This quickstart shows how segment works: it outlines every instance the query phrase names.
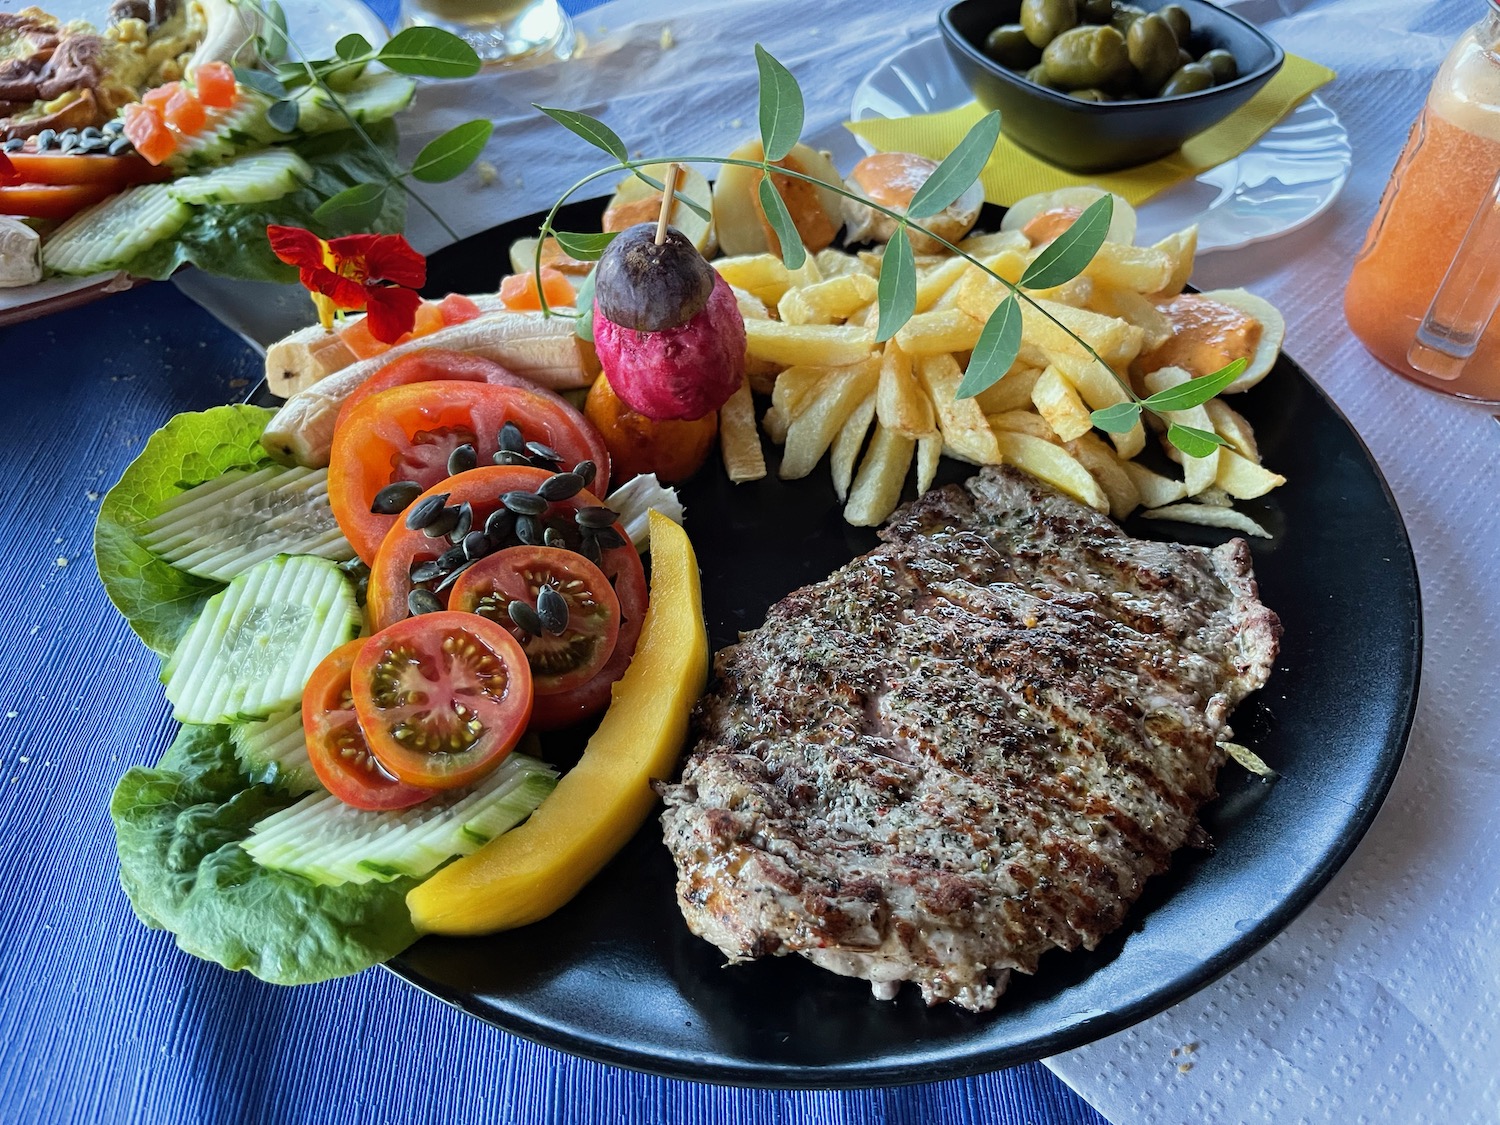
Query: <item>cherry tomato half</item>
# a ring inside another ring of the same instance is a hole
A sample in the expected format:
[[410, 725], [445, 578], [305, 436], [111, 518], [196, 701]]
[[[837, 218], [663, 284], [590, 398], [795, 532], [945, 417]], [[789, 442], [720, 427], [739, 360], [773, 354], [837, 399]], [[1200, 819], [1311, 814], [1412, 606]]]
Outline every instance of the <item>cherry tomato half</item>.
[[[595, 430], [578, 412], [529, 389], [459, 381], [434, 381], [395, 387], [377, 393], [358, 403], [336, 427], [330, 455], [329, 492], [331, 507], [340, 528], [363, 560], [371, 563], [387, 533], [401, 518], [370, 511], [377, 494], [390, 483], [410, 481], [427, 488], [450, 476], [449, 456], [462, 445], [474, 446], [478, 465], [490, 464], [499, 447], [499, 434], [505, 423], [516, 423], [526, 441], [540, 442], [560, 455], [564, 469], [597, 456], [602, 444]], [[606, 467], [595, 461], [600, 476]]]
[[[625, 545], [604, 550], [599, 566], [613, 587], [620, 604], [620, 627], [613, 654], [595, 677], [577, 688], [535, 697], [531, 725], [534, 730], [548, 730], [570, 725], [603, 710], [609, 703], [611, 685], [622, 676], [636, 649], [648, 601], [648, 588], [640, 558], [618, 522], [612, 526]], [[399, 523], [384, 541], [371, 568], [366, 607], [377, 628], [405, 619], [413, 583], [410, 576], [412, 566], [435, 559], [452, 545], [445, 538], [432, 539]], [[541, 469], [487, 465], [440, 482], [416, 500], [446, 492], [449, 505], [471, 504], [474, 528], [481, 528], [500, 504], [499, 497], [508, 491], [534, 492], [551, 474]], [[552, 502], [547, 515], [569, 519], [579, 508], [600, 506], [600, 501], [586, 491], [566, 500]], [[450, 591], [433, 589], [441, 601]]]
[[353, 663], [352, 690], [354, 705], [372, 753], [389, 772], [409, 784], [442, 790], [466, 785], [493, 769], [513, 748], [527, 728], [533, 697], [530, 670], [524, 652], [506, 629], [478, 615], [442, 611], [411, 618], [384, 629], [364, 641]]
[[[469, 567], [453, 586], [449, 601], [450, 609], [476, 613], [505, 626], [520, 643], [530, 663], [535, 691], [538, 697], [576, 689], [595, 677], [612, 656], [620, 632], [620, 601], [607, 576], [583, 555], [568, 549], [522, 545], [498, 551]], [[567, 609], [567, 626], [555, 633], [544, 627], [539, 635], [516, 624], [508, 609], [514, 600], [534, 609], [540, 609], [543, 589], [550, 589]]]
[[316, 775], [328, 791], [352, 807], [373, 811], [405, 809], [435, 795], [436, 790], [405, 784], [388, 773], [372, 755], [356, 715], [351, 690], [351, 671], [364, 640], [353, 640], [337, 648], [320, 663], [311, 676], [303, 693], [302, 718], [310, 762]]

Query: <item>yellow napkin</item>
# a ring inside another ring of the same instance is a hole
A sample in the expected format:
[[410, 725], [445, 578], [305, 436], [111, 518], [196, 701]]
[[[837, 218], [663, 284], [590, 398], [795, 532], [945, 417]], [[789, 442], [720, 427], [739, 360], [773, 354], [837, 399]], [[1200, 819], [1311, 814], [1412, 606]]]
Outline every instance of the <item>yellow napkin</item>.
[[[1243, 152], [1316, 89], [1334, 79], [1335, 71], [1289, 53], [1282, 68], [1251, 100], [1220, 123], [1188, 140], [1179, 150], [1153, 162], [1110, 173], [1078, 174], [1063, 170], [1026, 151], [1002, 134], [981, 176], [988, 201], [1008, 207], [1030, 194], [1064, 187], [1089, 184], [1105, 187], [1136, 205], [1182, 180], [1189, 179]], [[893, 119], [871, 118], [845, 125], [880, 151], [911, 152], [941, 161], [986, 112], [975, 102], [948, 111]]]

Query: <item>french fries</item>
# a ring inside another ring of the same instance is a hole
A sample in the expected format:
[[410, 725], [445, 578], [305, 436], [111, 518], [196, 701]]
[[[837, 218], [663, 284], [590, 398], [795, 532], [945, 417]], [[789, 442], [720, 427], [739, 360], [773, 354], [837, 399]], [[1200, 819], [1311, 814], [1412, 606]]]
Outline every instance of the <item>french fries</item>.
[[879, 369], [875, 360], [869, 360], [862, 364], [829, 374], [818, 383], [815, 394], [800, 411], [795, 411], [788, 426], [779, 474], [782, 479], [795, 479], [808, 475], [828, 449], [853, 410], [875, 390]]
[[761, 479], [766, 476], [766, 466], [756, 425], [751, 388], [745, 381], [719, 411], [719, 434], [721, 453], [727, 474], [732, 482], [739, 483]]
[[876, 400], [876, 407], [882, 426], [916, 439], [937, 433], [935, 413], [932, 401], [919, 384], [913, 372], [911, 359], [896, 341], [891, 341], [883, 351]]

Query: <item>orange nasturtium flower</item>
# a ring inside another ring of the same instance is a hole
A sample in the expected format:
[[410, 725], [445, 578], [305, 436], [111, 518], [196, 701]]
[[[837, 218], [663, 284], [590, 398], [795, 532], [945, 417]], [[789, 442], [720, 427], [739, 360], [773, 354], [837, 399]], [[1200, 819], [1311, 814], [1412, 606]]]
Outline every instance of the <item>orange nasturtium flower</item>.
[[270, 225], [266, 228], [273, 252], [284, 262], [299, 269], [301, 284], [311, 292], [323, 327], [332, 328], [335, 311], [366, 311], [371, 335], [382, 343], [393, 343], [413, 328], [421, 299], [416, 291], [426, 283], [426, 261], [399, 235], [354, 234], [325, 241], [309, 231], [297, 227]]

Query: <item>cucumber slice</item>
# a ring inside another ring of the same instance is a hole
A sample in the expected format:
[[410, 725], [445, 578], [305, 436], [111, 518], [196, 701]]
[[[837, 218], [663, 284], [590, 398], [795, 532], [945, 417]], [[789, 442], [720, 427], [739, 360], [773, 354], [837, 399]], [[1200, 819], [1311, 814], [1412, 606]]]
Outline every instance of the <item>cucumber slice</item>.
[[285, 138], [266, 121], [265, 113], [271, 103], [269, 98], [255, 91], [241, 88], [232, 106], [208, 110], [205, 126], [192, 136], [178, 135], [178, 149], [166, 160], [167, 166], [178, 172], [192, 172], [219, 165], [234, 156], [250, 149], [258, 149], [275, 140]]
[[335, 563], [306, 555], [280, 555], [247, 569], [209, 601], [168, 659], [161, 676], [179, 722], [215, 724], [261, 719], [296, 704], [309, 676], [326, 654], [359, 634], [362, 619], [353, 588]]
[[525, 819], [556, 786], [556, 772], [544, 762], [514, 751], [490, 774], [472, 786], [450, 792], [401, 812], [372, 812], [355, 809], [330, 794], [315, 794], [257, 823], [241, 846], [261, 866], [294, 872], [323, 885], [388, 881], [404, 876], [423, 877], [453, 856], [468, 854]]
[[[415, 93], [416, 85], [414, 80], [387, 71], [365, 74], [339, 97], [347, 114], [360, 124], [370, 124], [392, 117], [408, 105]], [[349, 128], [349, 121], [328, 92], [315, 86], [309, 86], [298, 95], [299, 111], [298, 126], [300, 131], [307, 133], [329, 132]]]
[[50, 271], [63, 274], [86, 275], [118, 269], [145, 250], [176, 233], [186, 222], [191, 213], [190, 207], [174, 198], [167, 184], [148, 184], [130, 188], [78, 213], [66, 222], [42, 245], [43, 264]]
[[232, 730], [232, 737], [241, 766], [252, 781], [272, 785], [294, 795], [323, 789], [310, 763], [305, 739], [300, 705], [264, 720], [237, 725]]
[[278, 554], [306, 554], [343, 562], [354, 557], [354, 551], [337, 526], [327, 496], [327, 470], [276, 465], [254, 470], [236, 469], [177, 495], [138, 530], [139, 541], [151, 553], [185, 572], [225, 583], [252, 567]]
[[298, 154], [287, 148], [273, 147], [262, 152], [252, 153], [202, 175], [183, 177], [169, 184], [172, 195], [181, 202], [200, 205], [268, 202], [281, 198], [312, 179], [312, 167]]

